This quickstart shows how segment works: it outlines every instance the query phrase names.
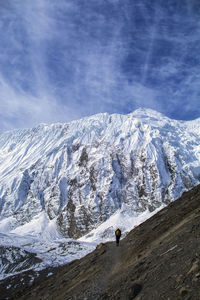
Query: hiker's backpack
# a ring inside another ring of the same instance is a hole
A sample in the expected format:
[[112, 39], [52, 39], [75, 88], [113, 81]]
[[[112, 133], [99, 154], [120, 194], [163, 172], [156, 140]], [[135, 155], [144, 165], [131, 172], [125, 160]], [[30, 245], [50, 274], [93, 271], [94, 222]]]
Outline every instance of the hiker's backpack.
[[117, 229], [115, 233], [117, 237], [120, 237], [121, 236], [121, 232], [120, 229]]

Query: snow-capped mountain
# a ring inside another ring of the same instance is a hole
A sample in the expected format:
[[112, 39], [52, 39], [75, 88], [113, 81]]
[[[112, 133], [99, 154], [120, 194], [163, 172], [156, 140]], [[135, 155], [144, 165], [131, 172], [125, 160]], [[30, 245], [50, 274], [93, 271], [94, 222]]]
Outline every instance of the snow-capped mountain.
[[192, 121], [182, 121], [172, 120], [152, 110], [139, 109], [127, 115], [109, 114], [105, 113], [64, 124], [41, 125], [32, 129], [16, 130], [0, 134], [0, 230], [6, 225], [6, 230], [13, 230], [20, 226], [30, 222], [43, 212], [50, 220], [54, 220], [60, 233], [66, 237], [78, 238], [86, 234], [101, 224], [118, 211], [125, 211], [137, 215], [147, 210], [152, 211], [177, 198], [186, 190], [190, 189], [200, 182], [200, 119]]
[[154, 111], [146, 109], [140, 109], [128, 115], [108, 114], [99, 114], [91, 117], [65, 124], [40, 125], [32, 129], [16, 130], [0, 134], [0, 251], [2, 255], [0, 259], [1, 279], [5, 277], [30, 268], [35, 270], [37, 277], [37, 270], [57, 264], [62, 264], [83, 256], [94, 249], [99, 242], [113, 239], [115, 227], [120, 227], [124, 236], [134, 227], [144, 221], [163, 207], [200, 182], [200, 119], [185, 122], [172, 120]]

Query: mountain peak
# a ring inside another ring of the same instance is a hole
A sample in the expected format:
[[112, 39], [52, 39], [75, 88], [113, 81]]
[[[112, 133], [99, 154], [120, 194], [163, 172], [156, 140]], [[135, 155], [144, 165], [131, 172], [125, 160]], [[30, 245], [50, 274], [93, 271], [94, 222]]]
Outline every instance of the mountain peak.
[[137, 109], [131, 113], [130, 114], [134, 116], [137, 116], [141, 118], [149, 117], [164, 118], [162, 117], [167, 118], [166, 116], [161, 113], [149, 108], [143, 108], [141, 107]]

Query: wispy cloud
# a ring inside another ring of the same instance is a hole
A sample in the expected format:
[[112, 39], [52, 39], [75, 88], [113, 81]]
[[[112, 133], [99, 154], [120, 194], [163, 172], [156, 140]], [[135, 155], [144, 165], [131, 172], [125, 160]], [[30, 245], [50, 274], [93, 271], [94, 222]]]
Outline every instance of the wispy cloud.
[[[196, 13], [192, 4], [187, 1], [180, 5], [179, 10], [176, 3], [171, 7], [155, 2], [150, 8], [147, 2], [123, 0], [102, 2], [101, 1], [43, 0], [30, 1], [9, 0], [1, 5], [0, 17], [0, 129], [7, 129], [17, 127], [29, 127], [41, 122], [69, 121], [84, 116], [106, 111], [111, 112], [126, 113], [140, 106], [153, 108], [176, 118], [186, 118], [192, 115], [191, 105], [195, 105], [196, 111], [200, 113], [198, 106], [199, 67], [200, 63], [198, 54], [200, 50], [199, 34], [200, 30], [200, 22], [194, 17]], [[185, 104], [178, 116], [177, 108], [180, 104], [182, 97]]]
[[69, 107], [60, 105], [55, 99], [51, 99], [49, 95], [48, 97], [43, 96], [39, 97], [35, 97], [22, 91], [15, 90], [1, 78], [0, 79], [0, 130], [6, 130], [11, 129], [17, 127], [22, 127], [24, 128], [31, 127], [40, 123], [52, 123], [50, 122], [69, 121], [75, 119], [77, 116], [76, 112]]

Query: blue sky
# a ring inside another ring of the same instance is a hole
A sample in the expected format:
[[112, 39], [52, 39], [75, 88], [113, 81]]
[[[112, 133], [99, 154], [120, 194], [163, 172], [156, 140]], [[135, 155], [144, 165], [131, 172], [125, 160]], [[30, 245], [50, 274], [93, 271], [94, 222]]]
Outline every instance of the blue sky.
[[22, 127], [31, 127], [41, 123], [66, 122], [101, 112], [126, 114], [140, 107], [145, 107], [157, 110], [172, 118], [186, 120], [194, 119], [200, 116], [200, 0], [101, 0], [22, 0], [3, 0], [0, 5], [0, 130], [7, 130]]

